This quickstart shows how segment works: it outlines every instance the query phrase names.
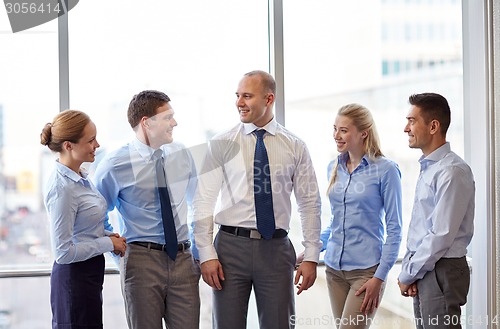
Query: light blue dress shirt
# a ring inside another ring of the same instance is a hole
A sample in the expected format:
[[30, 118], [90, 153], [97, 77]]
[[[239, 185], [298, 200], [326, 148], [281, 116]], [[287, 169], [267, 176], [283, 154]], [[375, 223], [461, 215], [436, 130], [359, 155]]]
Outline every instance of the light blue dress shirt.
[[[107, 210], [111, 211], [116, 208], [118, 212], [119, 230], [121, 235], [127, 239], [127, 243], [138, 241], [165, 244], [164, 230], [162, 221], [160, 201], [157, 186], [154, 159], [154, 149], [142, 143], [136, 139], [117, 150], [106, 155], [97, 166], [94, 176], [95, 185], [107, 201]], [[190, 230], [188, 226], [188, 217], [191, 217], [191, 202], [196, 186], [196, 171], [194, 163], [189, 151], [180, 144], [176, 143], [170, 143], [162, 146], [167, 182], [171, 200], [178, 241], [186, 241], [190, 239]], [[105, 224], [106, 229], [111, 230], [113, 229], [107, 216]], [[193, 244], [193, 254], [196, 258], [196, 249]]]
[[428, 272], [433, 270], [436, 262], [441, 258], [459, 258], [465, 256], [467, 252], [466, 248], [472, 239], [473, 229], [475, 185], [472, 171], [465, 161], [451, 151], [449, 143], [445, 143], [426, 157], [422, 156], [419, 160], [421, 168], [416, 187], [414, 203], [407, 241], [407, 250], [402, 265], [402, 271], [398, 279], [404, 284], [411, 284], [424, 276]]
[[83, 172], [81, 176], [56, 160], [56, 166], [47, 183], [44, 201], [50, 220], [50, 228], [52, 245], [55, 261], [59, 264], [68, 264], [86, 260], [114, 249], [113, 244], [110, 238], [105, 234], [104, 223], [106, 211], [106, 203], [104, 199], [93, 185], [87, 178], [87, 174]]
[[[337, 178], [328, 195], [330, 200], [332, 215], [331, 225], [321, 233], [321, 239], [326, 252], [324, 260], [326, 265], [336, 270], [348, 271], [369, 268], [375, 265], [379, 264], [374, 276], [385, 281], [389, 271], [397, 259], [401, 242], [402, 204], [401, 176], [399, 168], [396, 163], [384, 157], [379, 157], [372, 159], [365, 155], [356, 169], [350, 174], [347, 168], [348, 152], [338, 156], [338, 165]], [[328, 173], [330, 177], [335, 164], [333, 160], [328, 167]]]

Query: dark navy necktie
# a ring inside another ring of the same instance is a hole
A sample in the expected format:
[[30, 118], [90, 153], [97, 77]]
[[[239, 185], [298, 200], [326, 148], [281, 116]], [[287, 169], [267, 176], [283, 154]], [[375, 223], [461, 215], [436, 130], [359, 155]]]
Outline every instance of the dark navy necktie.
[[266, 130], [257, 130], [253, 132], [257, 136], [254, 159], [254, 196], [257, 226], [259, 233], [266, 239], [271, 239], [275, 230], [275, 218], [274, 216], [270, 173], [269, 162], [266, 148], [263, 139]]
[[165, 172], [164, 169], [164, 163], [161, 150], [157, 150], [155, 153], [155, 165], [157, 182], [161, 208], [162, 219], [166, 244], [166, 252], [171, 259], [175, 261], [178, 250], [178, 243], [172, 208], [168, 191]]

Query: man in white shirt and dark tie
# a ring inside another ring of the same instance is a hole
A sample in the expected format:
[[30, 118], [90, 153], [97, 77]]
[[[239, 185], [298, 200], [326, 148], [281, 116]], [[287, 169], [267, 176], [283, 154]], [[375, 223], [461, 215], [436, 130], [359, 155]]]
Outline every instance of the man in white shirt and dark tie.
[[[276, 89], [274, 78], [268, 73], [261, 71], [252, 71], [243, 76], [236, 93], [236, 105], [242, 122], [228, 131], [217, 135], [209, 142], [209, 150], [194, 200], [195, 240], [199, 251], [202, 275], [205, 282], [213, 288], [213, 328], [235, 329], [246, 328], [248, 301], [253, 287], [256, 299], [260, 328], [277, 329], [294, 327], [291, 317], [295, 314], [293, 284], [297, 285], [297, 295], [312, 286], [316, 278], [316, 269], [322, 244], [319, 239], [321, 226], [320, 213], [320, 197], [313, 165], [305, 143], [278, 123], [273, 114]], [[293, 278], [297, 255], [287, 235], [290, 227], [292, 190], [295, 195], [301, 220], [305, 250], [304, 259]], [[214, 221], [220, 228], [214, 243], [213, 236]], [[220, 192], [220, 201], [214, 216], [214, 209]]]

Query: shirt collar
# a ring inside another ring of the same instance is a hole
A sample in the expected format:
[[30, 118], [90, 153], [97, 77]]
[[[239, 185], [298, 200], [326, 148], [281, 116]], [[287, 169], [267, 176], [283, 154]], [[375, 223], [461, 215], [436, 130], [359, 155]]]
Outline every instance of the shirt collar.
[[257, 127], [255, 124], [251, 123], [243, 123], [243, 125], [244, 133], [248, 135], [259, 129], [264, 129], [269, 133], [272, 135], [276, 135], [277, 126], [278, 124], [274, 116], [273, 119], [263, 127]]
[[[344, 152], [346, 153], [341, 153], [338, 158], [338, 162], [344, 166], [346, 166], [346, 165], [348, 158], [348, 152]], [[362, 158], [360, 164], [364, 166], [368, 165], [373, 163], [373, 159], [371, 159], [365, 154]]]
[[132, 144], [137, 151], [141, 157], [145, 162], [148, 162], [156, 160], [154, 154], [156, 150], [145, 144], [140, 141], [138, 140], [140, 139], [135, 138], [132, 142]]
[[419, 160], [420, 163], [432, 161], [432, 162], [436, 162], [444, 158], [451, 150], [450, 144], [451, 143], [447, 142], [441, 146], [425, 157], [422, 155]]
[[86, 180], [88, 174], [85, 170], [81, 169], [80, 170], [80, 174], [77, 173], [63, 164], [59, 162], [58, 158], [56, 161], [56, 167], [59, 173], [64, 176], [67, 177], [75, 182], [78, 182], [82, 180]]

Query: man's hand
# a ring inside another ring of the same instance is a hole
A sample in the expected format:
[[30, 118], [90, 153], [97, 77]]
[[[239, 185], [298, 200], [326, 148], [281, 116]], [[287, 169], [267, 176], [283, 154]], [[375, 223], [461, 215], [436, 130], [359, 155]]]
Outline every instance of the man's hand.
[[113, 244], [113, 253], [116, 255], [120, 255], [122, 258], [125, 254], [127, 246], [125, 237], [120, 237], [119, 234], [115, 233], [109, 236]]
[[375, 311], [375, 310], [379, 305], [381, 288], [383, 283], [381, 279], [374, 277], [366, 282], [354, 295], [358, 296], [365, 291], [365, 295], [359, 311], [366, 315], [367, 315]]
[[417, 286], [416, 282], [412, 283], [413, 284], [408, 285], [401, 283], [398, 279], [398, 283], [401, 293], [401, 295], [405, 297], [415, 297], [417, 294], [418, 293]]
[[218, 290], [222, 290], [221, 280], [222, 281], [226, 280], [225, 279], [221, 264], [218, 259], [212, 259], [202, 263], [200, 267], [201, 268], [201, 272], [203, 279], [207, 284], [213, 288]]
[[[298, 268], [296, 272], [294, 283], [298, 289], [297, 294], [298, 295], [303, 291], [311, 287], [314, 283], [316, 279], [317, 275], [317, 263], [309, 261], [303, 261]], [[299, 281], [301, 276], [303, 281], [299, 282]]]

